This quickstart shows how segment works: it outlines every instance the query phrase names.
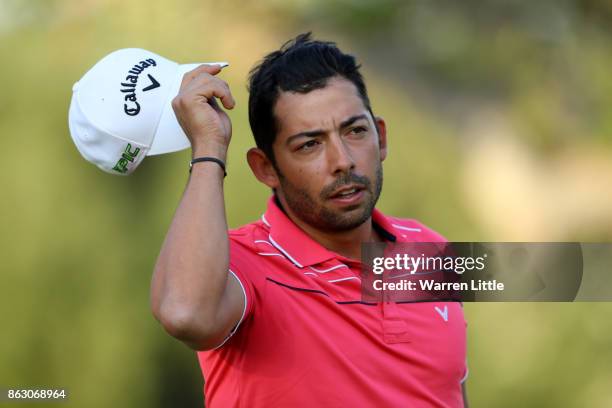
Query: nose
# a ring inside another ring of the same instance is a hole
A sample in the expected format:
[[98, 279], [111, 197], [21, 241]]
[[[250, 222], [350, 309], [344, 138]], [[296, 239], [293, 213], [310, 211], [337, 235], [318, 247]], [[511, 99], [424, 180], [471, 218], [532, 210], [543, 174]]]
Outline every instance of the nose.
[[330, 165], [331, 172], [335, 175], [340, 173], [349, 174], [355, 169], [355, 163], [351, 151], [341, 136], [336, 135], [330, 138], [328, 153], [328, 158]]

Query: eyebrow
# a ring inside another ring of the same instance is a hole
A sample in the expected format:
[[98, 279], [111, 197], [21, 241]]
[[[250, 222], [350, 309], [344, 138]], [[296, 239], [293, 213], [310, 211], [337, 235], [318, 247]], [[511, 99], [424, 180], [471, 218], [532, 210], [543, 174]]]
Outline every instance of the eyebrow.
[[[325, 133], [325, 131], [321, 129], [315, 129], [317, 130], [306, 131], [295, 134], [287, 138], [286, 144], [290, 144], [294, 139], [301, 137], [314, 137], [319, 136]], [[363, 119], [367, 120], [367, 114], [360, 114], [351, 117], [347, 119], [340, 123], [340, 129], [346, 128], [351, 125], [355, 122]]]

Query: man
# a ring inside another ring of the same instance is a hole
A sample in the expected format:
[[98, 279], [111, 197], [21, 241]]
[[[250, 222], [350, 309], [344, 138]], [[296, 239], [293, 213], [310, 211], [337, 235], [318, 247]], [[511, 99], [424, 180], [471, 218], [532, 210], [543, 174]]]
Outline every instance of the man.
[[374, 208], [382, 188], [382, 163], [387, 153], [387, 136], [385, 120], [373, 115], [366, 88], [354, 58], [341, 52], [333, 43], [313, 41], [305, 33], [264, 58], [250, 75], [249, 119], [257, 146], [249, 151], [246, 158], [256, 178], [274, 191], [262, 219], [228, 233], [224, 208], [223, 182], [225, 158], [231, 135], [231, 121], [214, 99], [230, 110], [235, 104], [228, 85], [215, 76], [221, 68], [203, 65], [186, 74], [173, 105], [178, 120], [191, 141], [193, 157], [206, 159], [194, 163], [189, 181], [157, 261], [152, 283], [152, 312], [169, 333], [196, 350], [205, 379], [205, 394], [207, 407], [245, 406], [250, 407], [366, 407], [399, 406], [422, 407], [463, 407], [462, 385], [468, 371], [465, 365], [465, 323], [460, 303], [367, 303], [360, 300], [360, 251], [362, 242], [399, 241], [440, 241], [444, 238], [415, 221], [387, 217]]

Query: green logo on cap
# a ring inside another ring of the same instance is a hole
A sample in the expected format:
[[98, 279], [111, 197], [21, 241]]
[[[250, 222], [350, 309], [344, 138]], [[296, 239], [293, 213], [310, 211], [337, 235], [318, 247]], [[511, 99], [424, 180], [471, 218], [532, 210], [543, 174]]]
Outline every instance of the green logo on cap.
[[132, 146], [128, 143], [124, 151], [121, 156], [121, 157], [112, 169], [122, 174], [128, 171], [127, 165], [134, 162], [134, 160], [138, 155], [140, 151], [140, 148], [135, 148], [134, 151], [131, 151]]

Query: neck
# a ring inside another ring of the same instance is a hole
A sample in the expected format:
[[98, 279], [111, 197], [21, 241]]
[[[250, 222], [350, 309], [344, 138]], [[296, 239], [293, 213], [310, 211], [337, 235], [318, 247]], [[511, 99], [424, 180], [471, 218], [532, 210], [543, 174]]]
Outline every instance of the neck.
[[362, 224], [352, 229], [343, 231], [323, 231], [313, 227], [301, 220], [290, 211], [286, 210], [281, 206], [286, 215], [297, 225], [313, 239], [326, 248], [349, 259], [359, 260], [361, 257], [361, 244], [364, 242], [381, 242], [385, 240], [377, 233], [375, 228], [373, 228], [372, 217], [370, 217]]
[[345, 231], [327, 232], [318, 230], [308, 225], [304, 225], [294, 220], [306, 233], [323, 246], [330, 250], [350, 259], [360, 260], [361, 256], [361, 244], [365, 242], [379, 242], [383, 240], [373, 227], [371, 216], [361, 225], [353, 229]]

